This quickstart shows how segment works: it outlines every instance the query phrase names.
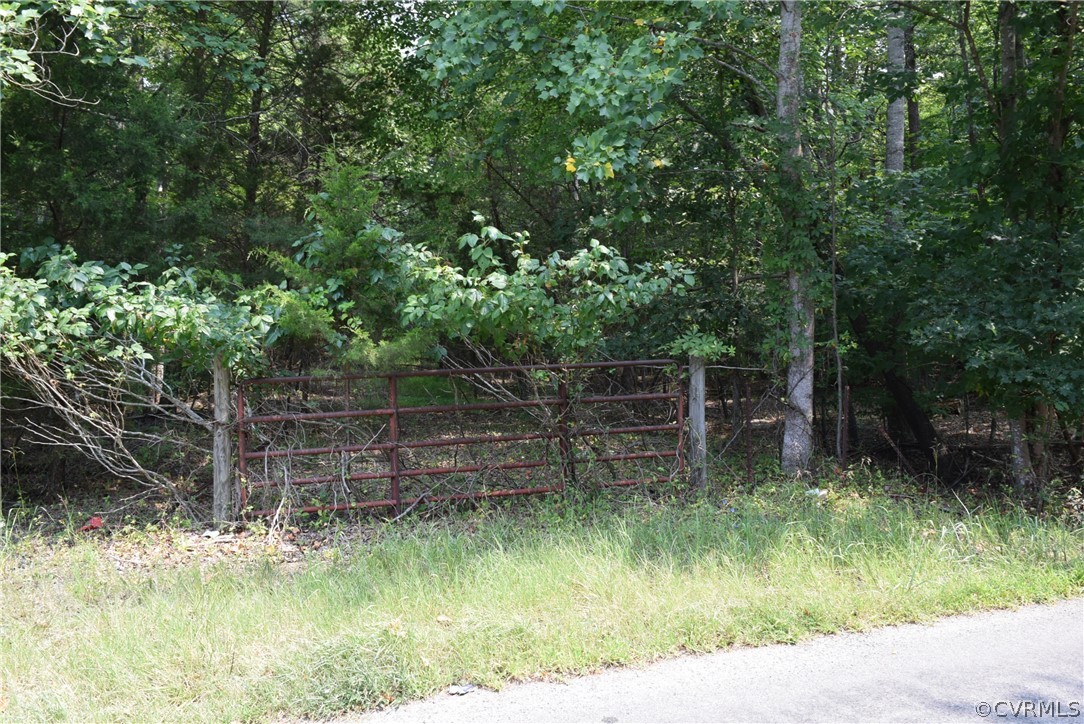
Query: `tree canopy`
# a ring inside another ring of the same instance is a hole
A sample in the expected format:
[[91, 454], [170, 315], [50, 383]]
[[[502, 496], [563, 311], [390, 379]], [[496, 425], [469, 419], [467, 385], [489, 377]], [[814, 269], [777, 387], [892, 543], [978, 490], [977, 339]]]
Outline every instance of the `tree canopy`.
[[[778, 381], [786, 415], [783, 467], [801, 474], [815, 449], [844, 458], [849, 401], [892, 420], [897, 441], [921, 447], [929, 470], [950, 485], [966, 478], [967, 465], [943, 449], [930, 418], [949, 398], [977, 401], [1012, 421], [1014, 470], [1047, 466], [1020, 455], [1063, 443], [1079, 476], [1084, 415], [1084, 147], [1079, 130], [1084, 103], [1079, 4], [965, 0], [961, 3], [691, 2], [259, 2], [38, 0], [0, 4], [0, 84], [2, 89], [3, 354], [49, 354], [61, 348], [98, 354], [120, 339], [181, 375], [224, 353], [238, 369], [428, 363], [459, 342], [485, 346], [510, 361], [698, 353]], [[815, 422], [830, 418], [837, 434], [816, 436]]]

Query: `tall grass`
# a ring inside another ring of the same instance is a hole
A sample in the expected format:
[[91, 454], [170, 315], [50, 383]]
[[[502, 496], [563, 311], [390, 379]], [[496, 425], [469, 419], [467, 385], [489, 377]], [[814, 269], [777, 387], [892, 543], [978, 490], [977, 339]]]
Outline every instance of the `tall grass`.
[[208, 570], [193, 566], [122, 575], [95, 544], [31, 548], [27, 541], [0, 543], [0, 717], [15, 720], [243, 720], [285, 715], [318, 717], [420, 697], [462, 680], [496, 688], [508, 680], [585, 672], [609, 665], [646, 661], [680, 651], [706, 651], [729, 645], [795, 641], [819, 633], [925, 619], [937, 615], [1080, 595], [1084, 587], [1081, 532], [1014, 514], [971, 517], [931, 506], [899, 504], [880, 497], [838, 495], [824, 501], [785, 491], [747, 497], [725, 506], [660, 507], [644, 503], [613, 510], [543, 501], [511, 513], [494, 507], [454, 521], [420, 521], [381, 529], [371, 543], [330, 548], [289, 569], [273, 560]]

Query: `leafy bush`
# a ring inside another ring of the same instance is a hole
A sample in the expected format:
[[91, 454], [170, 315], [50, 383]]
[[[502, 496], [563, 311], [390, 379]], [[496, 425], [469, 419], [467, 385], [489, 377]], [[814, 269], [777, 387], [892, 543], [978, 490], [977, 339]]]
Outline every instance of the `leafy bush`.
[[9, 264], [12, 254], [0, 255], [0, 324], [4, 330], [0, 353], [5, 358], [30, 354], [49, 359], [59, 355], [74, 361], [83, 356], [159, 360], [205, 371], [217, 354], [227, 365], [241, 371], [259, 367], [263, 345], [273, 320], [249, 294], [229, 302], [196, 285], [193, 269], [168, 269], [156, 283], [137, 278], [145, 266], [122, 263], [113, 267], [96, 261], [79, 263], [72, 249], [52, 246], [35, 248], [23, 254], [22, 267], [37, 265], [36, 276], [19, 276]]
[[[479, 234], [469, 233], [460, 238], [457, 245], [467, 252], [474, 265], [465, 271], [421, 246], [403, 244], [394, 249], [401, 276], [410, 290], [401, 312], [405, 323], [429, 326], [451, 336], [492, 345], [514, 358], [537, 355], [565, 360], [589, 357], [602, 345], [605, 330], [636, 309], [670, 293], [682, 295], [694, 279], [689, 271], [668, 261], [660, 265], [640, 264], [633, 268], [614, 250], [592, 239], [587, 247], [566, 256], [557, 251], [544, 258], [536, 258], [528, 252], [529, 237], [525, 232], [510, 236], [491, 226], [483, 226]], [[494, 242], [511, 242], [514, 268], [508, 269], [494, 248]], [[474, 221], [485, 223], [480, 215]]]

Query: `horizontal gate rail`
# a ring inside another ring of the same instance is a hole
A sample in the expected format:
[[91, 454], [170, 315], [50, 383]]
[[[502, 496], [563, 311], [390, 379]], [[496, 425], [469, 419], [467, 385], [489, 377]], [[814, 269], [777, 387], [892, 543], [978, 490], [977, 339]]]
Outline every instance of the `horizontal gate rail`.
[[245, 380], [242, 384], [246, 386], [336, 380], [346, 381], [350, 380], [422, 377], [461, 376], [529, 371], [563, 371], [589, 369], [613, 369], [638, 366], [645, 367], [652, 366], [679, 365], [678, 361], [670, 359], [640, 360], [558, 364], [547, 364], [466, 368], [452, 368], [375, 373], [356, 373], [333, 376], [294, 376], [255, 378]]
[[328, 420], [332, 419], [365, 417], [390, 416], [395, 412], [392, 408], [385, 409], [355, 410], [308, 413], [300, 413], [284, 415], [269, 415], [246, 417], [241, 419], [242, 423], [302, 421]]
[[[429, 475], [444, 475], [448, 474], [478, 472], [493, 470], [508, 470], [544, 467], [550, 464], [545, 461], [521, 461], [519, 462], [466, 466], [444, 467], [417, 469], [408, 469], [395, 472], [367, 473], [354, 473], [347, 476], [335, 475], [293, 479], [289, 482], [293, 485], [308, 485], [340, 481], [344, 479], [353, 481], [387, 479], [392, 479], [396, 474], [400, 477], [415, 477]], [[273, 486], [277, 483], [255, 482], [249, 487], [257, 488]]]
[[[279, 450], [267, 450], [243, 453], [246, 460], [298, 456], [333, 454], [355, 452], [391, 450], [397, 447], [403, 449], [431, 448], [497, 442], [508, 442], [557, 439], [559, 433], [524, 433], [526, 434], [484, 436], [449, 438], [427, 441], [407, 441], [396, 444], [388, 443], [375, 443], [341, 446]], [[607, 429], [595, 428], [568, 432], [571, 437], [580, 437], [637, 433], [677, 431], [679, 426], [672, 424], [652, 425]], [[248, 417], [245, 422], [261, 421], [261, 417]]]
[[[413, 414], [430, 414], [466, 411], [489, 411], [550, 406], [558, 406], [565, 403], [557, 398], [550, 399], [514, 401], [491, 403], [477, 403], [461, 405], [441, 405], [397, 408], [398, 415]], [[389, 416], [395, 413], [395, 409], [386, 409], [360, 410], [256, 416], [244, 418], [245, 423], [319, 420], [359, 417], [382, 416]], [[677, 399], [679, 393], [646, 393], [641, 395], [628, 395], [608, 397], [592, 397], [576, 400], [581, 404], [672, 399]], [[337, 381], [344, 378], [329, 378]]]
[[[378, 500], [360, 500], [339, 504], [300, 506], [292, 509], [295, 513], [388, 507], [412, 506], [424, 500], [430, 502], [493, 498], [561, 491], [577, 476], [577, 465], [626, 461], [676, 459], [677, 467], [670, 475], [596, 482], [597, 487], [617, 487], [669, 481], [684, 471], [683, 439], [685, 394], [681, 377], [682, 366], [672, 359], [542, 365], [508, 366], [355, 374], [336, 376], [298, 376], [249, 379], [239, 385], [237, 404], [239, 463], [242, 480], [242, 504], [247, 504], [250, 490], [288, 486], [305, 486], [363, 481], [391, 480], [390, 497]], [[669, 367], [677, 369], [675, 391], [569, 397], [567, 381], [559, 377], [558, 396], [539, 399], [441, 405], [399, 406], [397, 379], [425, 377], [461, 377], [541, 371], [567, 373], [578, 370], [613, 370], [632, 367]], [[399, 486], [404, 479], [497, 471], [530, 470], [553, 466], [547, 459], [462, 465], [414, 466], [403, 467], [399, 451], [527, 441], [558, 441], [561, 476], [558, 484], [433, 495], [403, 496]], [[360, 380], [387, 380], [387, 405], [380, 408], [246, 415], [245, 389], [256, 386], [346, 383], [348, 405], [351, 382]], [[402, 416], [528, 409], [557, 408], [556, 431], [480, 435], [416, 440], [402, 440], [399, 421]], [[263, 423], [310, 423], [353, 418], [385, 418], [386, 443], [371, 440], [367, 443], [281, 449], [247, 450], [251, 427]], [[343, 473], [331, 475], [307, 475], [280, 481], [248, 479], [249, 461], [272, 460], [371, 452], [384, 454], [388, 462], [386, 471], [349, 472], [343, 456]], [[655, 424], [576, 428], [570, 424], [569, 409], [592, 405], [675, 400], [677, 421]], [[678, 440], [675, 449], [595, 454], [588, 456], [576, 455], [571, 440], [674, 431]], [[251, 515], [271, 515], [274, 509], [249, 511]]]

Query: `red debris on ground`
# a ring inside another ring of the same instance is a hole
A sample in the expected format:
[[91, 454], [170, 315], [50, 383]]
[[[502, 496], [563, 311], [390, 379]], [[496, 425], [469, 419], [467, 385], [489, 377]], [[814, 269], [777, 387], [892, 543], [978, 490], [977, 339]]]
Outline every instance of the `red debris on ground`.
[[78, 529], [78, 532], [88, 532], [102, 528], [104, 525], [103, 519], [99, 516], [92, 516], [82, 527]]

